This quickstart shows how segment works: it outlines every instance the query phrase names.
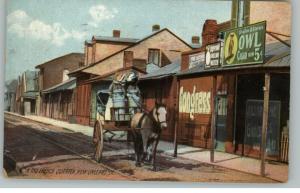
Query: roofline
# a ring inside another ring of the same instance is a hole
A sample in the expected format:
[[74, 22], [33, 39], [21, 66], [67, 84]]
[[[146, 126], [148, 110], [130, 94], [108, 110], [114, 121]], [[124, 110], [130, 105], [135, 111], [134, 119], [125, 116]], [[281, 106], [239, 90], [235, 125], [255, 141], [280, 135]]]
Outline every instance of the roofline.
[[290, 66], [280, 66], [276, 67], [268, 66], [265, 67], [258, 65], [254, 66], [251, 66], [249, 69], [248, 67], [242, 68], [229, 68], [216, 70], [212, 71], [203, 71], [195, 72], [184, 74], [175, 74], [175, 76], [179, 79], [183, 79], [187, 77], [193, 77], [197, 76], [219, 74], [226, 73], [230, 73], [238, 71], [241, 71], [241, 75], [243, 73], [249, 73], [249, 71], [264, 70], [284, 70], [288, 71], [284, 73], [289, 73], [290, 71]]
[[[94, 35], [93, 37], [92, 35], [92, 41], [99, 42], [113, 42], [123, 44], [134, 44], [140, 40], [136, 38], [125, 38], [123, 39], [128, 39], [137, 40], [135, 41], [126, 41], [118, 40], [118, 38], [122, 39], [120, 38], [122, 37], [115, 38], [117, 39], [115, 40], [102, 40], [102, 39], [100, 40], [95, 37], [98, 37]], [[114, 38], [116, 37], [104, 36], [102, 37]]]
[[205, 51], [205, 46], [201, 46], [200, 48], [195, 48], [195, 49], [183, 52], [182, 51], [182, 55], [194, 54], [197, 53]]
[[109, 73], [107, 73], [103, 75], [99, 75], [95, 77], [89, 79], [84, 82], [87, 83], [91, 83], [103, 80], [103, 81], [110, 81], [108, 80], [104, 80], [103, 79], [108, 77], [116, 73], [117, 72], [123, 71], [131, 69], [133, 69], [142, 73], [145, 73], [146, 75], [146, 72], [134, 66], [130, 66], [130, 67], [121, 68]]
[[84, 53], [75, 52], [71, 52], [71, 53], [66, 54], [50, 60], [41, 64], [40, 64], [34, 67], [37, 69], [46, 64], [62, 58], [72, 55], [80, 55], [84, 56]]
[[139, 80], [140, 81], [155, 80], [164, 79], [165, 78], [172, 77], [176, 76], [176, 72], [168, 74], [166, 74], [164, 76], [164, 74], [153, 76], [143, 78], [142, 76]]
[[79, 69], [69, 73], [70, 77], [71, 76], [77, 72], [80, 71], [84, 70], [97, 64], [103, 62], [103, 61], [112, 57], [135, 46], [136, 46], [146, 40], [164, 31], [168, 31], [170, 33], [186, 45], [190, 48], [193, 49], [189, 44], [180, 38], [172, 32], [167, 28], [164, 28], [160, 30], [142, 39], [141, 39], [135, 43], [119, 51], [100, 60], [85, 67], [80, 70]]
[[[58, 88], [66, 84], [69, 84], [73, 82], [74, 80], [76, 83], [76, 78], [70, 78], [70, 79], [55, 85], [51, 87], [41, 91], [43, 93], [51, 93], [52, 91], [51, 90]], [[54, 92], [56, 92], [55, 90]]]
[[240, 71], [246, 70], [265, 69], [290, 69], [290, 65], [288, 66], [263, 66], [261, 65], [268, 64], [269, 64], [277, 60], [281, 59], [285, 57], [290, 56], [290, 52], [286, 52], [279, 56], [277, 55], [274, 56], [267, 61], [261, 64], [249, 65], [241, 65], [229, 67], [223, 67], [214, 69], [199, 71], [192, 72], [188, 73], [180, 72], [176, 74], [175, 75], [175, 76], [180, 77], [190, 76], [202, 74], [219, 73], [231, 71], [237, 71], [242, 70]]
[[193, 49], [193, 47], [189, 44], [186, 42], [181, 38], [174, 33], [170, 30], [167, 28], [162, 29], [164, 30], [165, 29], [166, 30], [178, 39], [183, 43], [189, 47], [189, 48]]

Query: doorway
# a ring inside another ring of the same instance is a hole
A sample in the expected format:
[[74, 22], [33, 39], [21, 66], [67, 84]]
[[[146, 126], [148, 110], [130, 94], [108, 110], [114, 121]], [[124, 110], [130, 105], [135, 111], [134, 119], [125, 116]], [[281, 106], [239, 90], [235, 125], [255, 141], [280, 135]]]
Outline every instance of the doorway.
[[225, 152], [225, 144], [227, 136], [226, 124], [227, 120], [227, 109], [228, 105], [227, 104], [228, 102], [227, 95], [217, 95], [216, 98], [215, 102], [216, 108], [216, 134], [215, 139], [216, 137], [215, 144], [215, 149], [219, 151]]

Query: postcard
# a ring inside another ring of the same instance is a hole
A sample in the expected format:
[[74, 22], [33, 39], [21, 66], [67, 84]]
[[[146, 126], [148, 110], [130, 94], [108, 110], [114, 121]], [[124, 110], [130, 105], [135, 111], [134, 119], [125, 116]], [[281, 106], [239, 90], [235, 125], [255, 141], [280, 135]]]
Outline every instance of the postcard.
[[4, 138], [4, 174], [7, 178], [28, 179], [67, 179], [145, 181], [259, 183], [283, 183], [288, 181], [289, 153], [291, 26], [291, 1], [217, 0], [33, 0], [11, 0], [7, 2], [7, 15]]

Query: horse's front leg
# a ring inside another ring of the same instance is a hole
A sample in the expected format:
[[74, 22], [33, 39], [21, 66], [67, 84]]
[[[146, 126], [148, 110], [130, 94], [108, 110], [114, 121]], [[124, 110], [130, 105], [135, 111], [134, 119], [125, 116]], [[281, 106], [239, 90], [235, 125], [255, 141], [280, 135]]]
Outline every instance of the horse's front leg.
[[139, 141], [138, 134], [136, 132], [132, 132], [133, 141], [134, 145], [135, 159], [135, 164], [137, 167], [141, 167], [140, 157], [139, 148]]
[[[138, 144], [136, 144], [135, 147], [135, 163], [136, 167], [141, 167], [141, 157], [139, 149]], [[136, 143], [138, 142], [134, 142]]]
[[152, 155], [152, 163], [153, 171], [157, 171], [156, 162], [156, 158], [157, 148], [159, 140], [159, 137], [158, 137], [154, 140], [153, 144]]
[[142, 160], [144, 152], [143, 143], [142, 137], [141, 133], [137, 133], [135, 142], [136, 142], [136, 166], [140, 167], [141, 165]]

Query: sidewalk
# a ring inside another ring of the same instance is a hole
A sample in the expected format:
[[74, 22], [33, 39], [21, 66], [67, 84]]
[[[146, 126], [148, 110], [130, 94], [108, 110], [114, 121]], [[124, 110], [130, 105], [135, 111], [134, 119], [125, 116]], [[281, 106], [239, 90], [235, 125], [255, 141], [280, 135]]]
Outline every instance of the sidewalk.
[[[182, 145], [178, 145], [178, 157], [195, 160], [205, 163], [220, 166], [231, 169], [253, 174], [260, 175], [260, 165], [261, 163], [259, 159], [244, 157], [237, 155], [228, 153], [220, 152], [215, 152], [215, 162], [211, 163], [210, 160], [210, 150], [206, 149], [198, 148]], [[283, 163], [275, 162], [266, 162], [266, 177], [282, 182], [286, 182], [288, 179], [288, 165]], [[169, 155], [173, 155], [174, 151], [174, 145], [169, 142], [160, 141], [158, 149], [165, 153]]]
[[[184, 145], [178, 145], [178, 157], [180, 157], [214, 165], [220, 166], [231, 169], [253, 174], [260, 175], [260, 160], [252, 158], [244, 157], [232, 154], [221, 152], [215, 152], [215, 162], [213, 163], [210, 162], [210, 151], [206, 149], [198, 148], [193, 147]], [[45, 117], [29, 115], [31, 116], [25, 116], [25, 117], [32, 120], [49, 124], [64, 128], [75, 132], [79, 132], [85, 135], [89, 136], [93, 136], [93, 128], [88, 126], [84, 126], [77, 124], [72, 124], [62, 121], [52, 119]], [[288, 166], [289, 165], [275, 162], [266, 163], [266, 173], [267, 177], [281, 182], [286, 182], [288, 179]], [[159, 141], [158, 151], [166, 154], [172, 156], [174, 151], [173, 143], [164, 141]], [[18, 116], [21, 115], [11, 113]]]

